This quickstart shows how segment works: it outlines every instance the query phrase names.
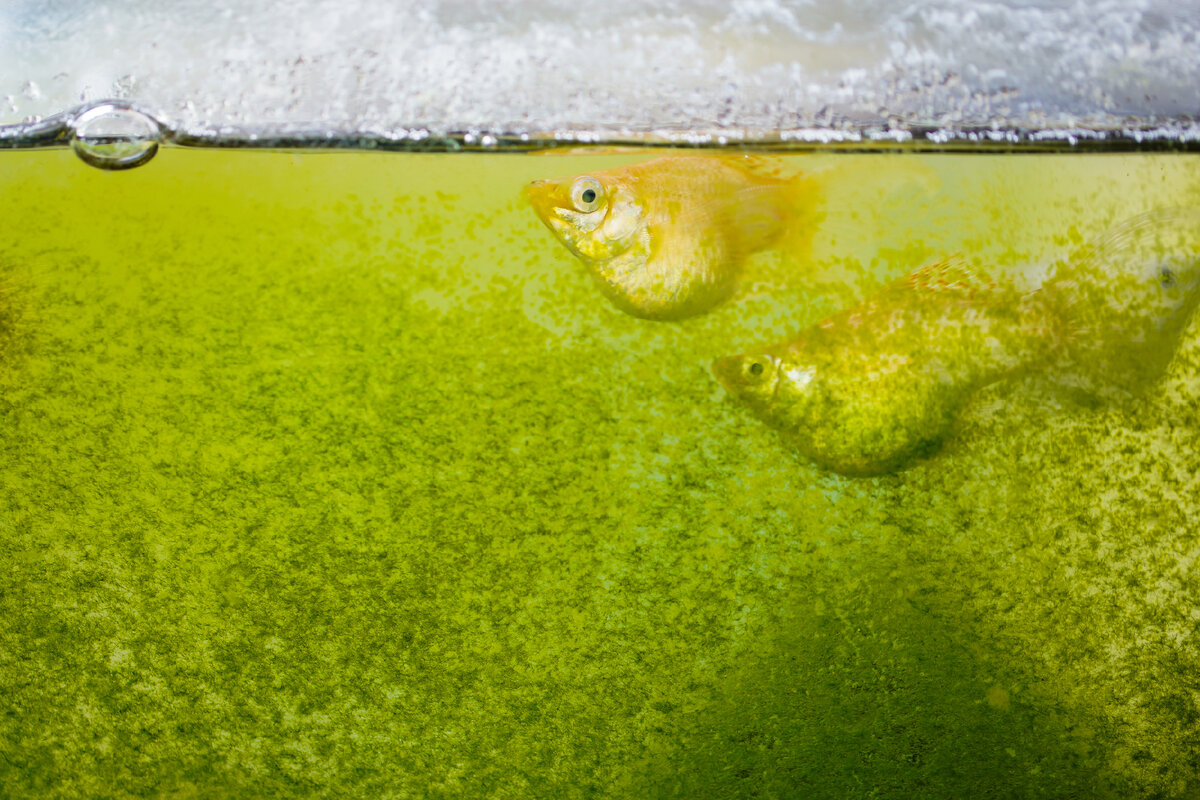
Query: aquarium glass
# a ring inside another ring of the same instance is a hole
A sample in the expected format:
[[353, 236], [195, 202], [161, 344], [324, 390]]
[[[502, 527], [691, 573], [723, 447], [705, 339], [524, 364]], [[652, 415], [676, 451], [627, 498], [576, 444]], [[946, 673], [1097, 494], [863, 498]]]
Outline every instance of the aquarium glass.
[[[1190, 798], [1200, 792], [1200, 322], [1200, 151], [1199, 12], [1188, 3], [940, 2], [395, 3], [94, 3], [10, 2], [0, 14], [0, 797], [22, 798]], [[676, 314], [621, 301], [606, 259], [614, 238], [587, 221], [622, 198], [655, 220], [626, 237], [646, 253], [618, 282], [660, 266], [673, 277], [728, 270], [729, 284]], [[739, 354], [748, 380], [776, 366], [789, 387], [821, 389], [814, 417], [776, 398], [768, 414], [721, 382], [719, 360]], [[560, 180], [559, 216], [537, 203]], [[588, 229], [573, 240], [538, 214]]]

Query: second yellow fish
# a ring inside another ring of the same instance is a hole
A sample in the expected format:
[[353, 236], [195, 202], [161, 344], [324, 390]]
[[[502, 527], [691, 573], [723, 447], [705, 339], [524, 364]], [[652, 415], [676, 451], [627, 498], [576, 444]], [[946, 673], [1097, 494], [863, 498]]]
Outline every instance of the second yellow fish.
[[627, 166], [558, 179], [534, 181], [525, 190], [536, 214], [564, 245], [583, 262], [607, 298], [619, 309], [636, 317], [655, 320], [679, 320], [708, 311], [731, 295], [745, 260], [754, 253], [777, 245], [785, 235], [807, 236], [819, 220], [820, 193], [817, 182], [805, 174], [786, 180], [752, 167], [750, 160], [710, 156], [664, 157]]
[[1028, 293], [997, 283], [956, 259], [929, 265], [889, 285], [856, 306], [837, 313], [787, 341], [715, 360], [712, 371], [728, 392], [763, 421], [778, 429], [802, 454], [823, 467], [848, 475], [880, 474], [902, 467], [919, 455], [934, 451], [952, 428], [960, 407], [982, 386], [1028, 370], [1048, 368], [1103, 395], [1107, 384], [1135, 389], [1159, 378], [1174, 355], [1180, 338], [1200, 305], [1200, 208], [1166, 208], [1132, 217], [1060, 264], [1044, 283]]
[[838, 313], [802, 332], [798, 337], [756, 351], [717, 359], [711, 369], [729, 393], [765, 422], [781, 431], [804, 455], [821, 466], [847, 475], [873, 475], [897, 469], [918, 455], [936, 449], [953, 424], [959, 408], [976, 389], [1047, 360], [1061, 336], [1062, 326], [1041, 292], [1025, 294], [997, 284], [956, 259], [929, 265], [887, 286], [858, 305]]

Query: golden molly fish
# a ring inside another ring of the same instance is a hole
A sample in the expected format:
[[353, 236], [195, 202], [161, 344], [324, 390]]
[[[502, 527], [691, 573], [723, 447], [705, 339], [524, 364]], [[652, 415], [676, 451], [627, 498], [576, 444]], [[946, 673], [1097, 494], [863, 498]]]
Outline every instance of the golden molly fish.
[[669, 156], [617, 168], [564, 178], [534, 181], [525, 192], [537, 216], [568, 249], [581, 260], [607, 298], [619, 309], [636, 317], [655, 320], [679, 320], [708, 311], [731, 295], [745, 259], [753, 253], [775, 246], [785, 234], [806, 235], [816, 223], [820, 198], [816, 181], [803, 175], [787, 181], [752, 169], [749, 160], [715, 156]]
[[991, 382], [1038, 363], [1051, 353], [1058, 332], [1053, 314], [1040, 292], [1025, 294], [998, 286], [954, 260], [929, 265], [886, 287], [857, 306], [835, 314], [790, 340], [753, 352], [716, 359], [711, 368], [726, 390], [766, 423], [776, 428], [809, 459], [824, 467], [850, 476], [887, 472], [936, 447], [950, 429], [960, 406], [972, 392]]

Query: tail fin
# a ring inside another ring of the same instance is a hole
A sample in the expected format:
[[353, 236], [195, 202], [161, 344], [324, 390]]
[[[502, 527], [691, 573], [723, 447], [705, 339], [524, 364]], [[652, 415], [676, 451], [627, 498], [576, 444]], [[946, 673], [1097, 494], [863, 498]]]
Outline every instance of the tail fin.
[[778, 244], [779, 249], [792, 254], [808, 254], [811, 250], [812, 240], [825, 221], [827, 215], [825, 209], [826, 195], [824, 182], [819, 174], [802, 172], [789, 179], [786, 185], [786, 203], [789, 213], [789, 223], [783, 231]]
[[842, 162], [820, 168], [809, 174], [827, 184], [834, 181], [876, 186], [893, 189], [906, 186], [921, 194], [934, 194], [941, 188], [941, 181], [933, 170], [917, 157], [904, 155], [881, 158], [848, 158]]
[[844, 187], [865, 188], [884, 193], [905, 191], [917, 196], [931, 196], [940, 189], [940, 181], [935, 173], [921, 161], [910, 156], [880, 158], [843, 157], [837, 162], [795, 175], [789, 181], [792, 214], [796, 223], [787, 229], [778, 246], [780, 250], [792, 255], [805, 255], [811, 252], [813, 238], [823, 230], [834, 235], [846, 233], [846, 229], [830, 230], [830, 226], [841, 227], [846, 223], [827, 213], [826, 204], [831, 196], [840, 208], [842, 202], [836, 196]]
[[762, 156], [742, 156], [733, 161], [755, 179], [729, 199], [732, 205], [730, 212], [736, 219], [735, 227], [739, 259], [761, 250], [776, 249], [806, 251], [816, 230], [824, 218], [823, 210], [824, 196], [821, 183], [805, 172], [788, 177], [781, 175], [783, 167], [779, 162]]

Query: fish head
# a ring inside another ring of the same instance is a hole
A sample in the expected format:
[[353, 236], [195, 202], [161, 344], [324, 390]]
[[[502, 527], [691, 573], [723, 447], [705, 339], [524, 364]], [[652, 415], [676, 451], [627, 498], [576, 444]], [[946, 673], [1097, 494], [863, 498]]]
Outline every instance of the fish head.
[[711, 367], [714, 375], [730, 395], [749, 408], [759, 419], [777, 428], [794, 431], [811, 423], [810, 414], [819, 393], [815, 380], [817, 373], [816, 367], [793, 362], [788, 352], [775, 351], [732, 355], [715, 360]]
[[1154, 288], [1152, 308], [1156, 315], [1172, 327], [1182, 327], [1200, 299], [1200, 256], [1193, 254], [1184, 255], [1175, 254], [1149, 265], [1144, 280]]
[[565, 178], [534, 181], [525, 188], [525, 195], [538, 217], [570, 251], [586, 263], [607, 261], [625, 254], [637, 241], [646, 224], [644, 210], [634, 195], [618, 180], [602, 172]]
[[715, 377], [729, 393], [761, 416], [769, 415], [774, 405], [781, 374], [781, 361], [775, 356], [765, 353], [732, 355], [716, 359], [711, 367]]
[[1097, 241], [1090, 244], [1060, 271], [1062, 285], [1078, 316], [1092, 320], [1097, 346], [1142, 344], [1145, 349], [1159, 348], [1164, 354], [1173, 351], [1175, 338], [1187, 325], [1200, 300], [1200, 208], [1166, 208], [1143, 214], [1125, 221]]

